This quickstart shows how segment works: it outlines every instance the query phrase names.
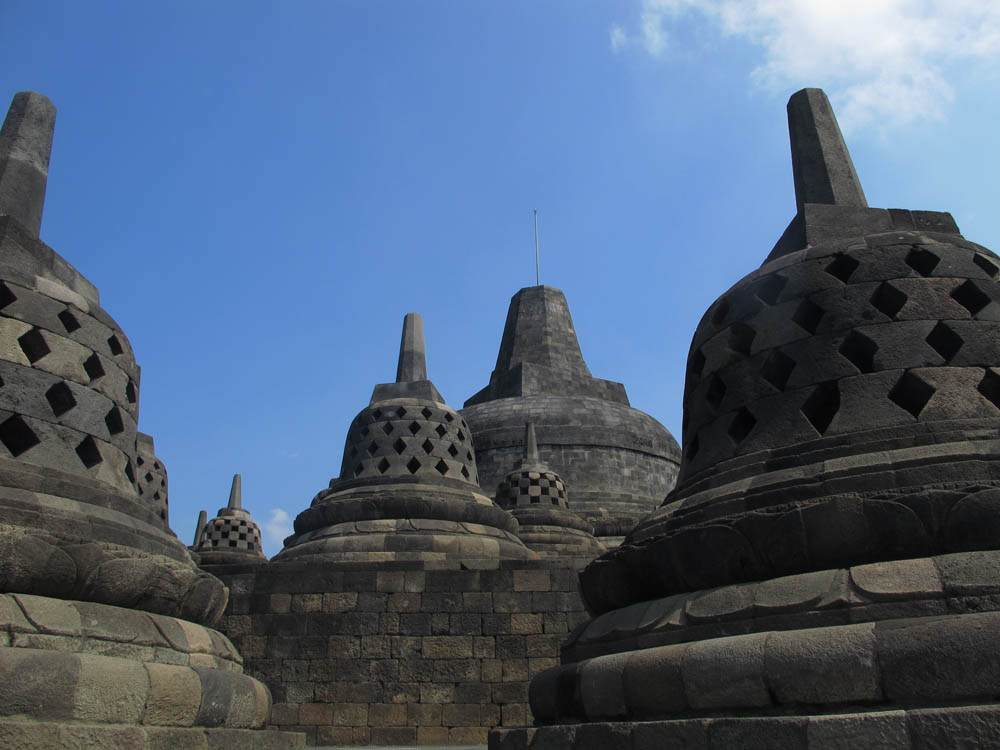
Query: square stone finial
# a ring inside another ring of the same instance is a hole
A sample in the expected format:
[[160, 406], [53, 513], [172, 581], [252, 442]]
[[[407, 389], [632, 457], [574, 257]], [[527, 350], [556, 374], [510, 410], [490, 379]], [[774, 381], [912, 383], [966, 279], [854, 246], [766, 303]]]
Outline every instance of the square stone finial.
[[15, 218], [35, 237], [39, 235], [45, 195], [56, 113], [56, 109], [50, 100], [42, 94], [28, 91], [15, 94], [0, 132], [0, 215], [9, 215]]
[[396, 378], [397, 383], [413, 382], [427, 380], [426, 360], [422, 319], [418, 313], [407, 313], [404, 319]]
[[819, 88], [805, 88], [793, 94], [787, 105], [788, 121], [797, 209], [801, 213], [805, 204], [832, 204], [842, 206], [867, 207], [867, 201], [831, 105], [825, 93]]

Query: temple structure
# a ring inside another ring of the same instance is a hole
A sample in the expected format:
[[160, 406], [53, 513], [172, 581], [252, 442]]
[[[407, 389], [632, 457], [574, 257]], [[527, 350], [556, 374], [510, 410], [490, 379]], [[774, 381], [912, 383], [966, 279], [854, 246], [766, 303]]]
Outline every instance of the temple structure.
[[242, 673], [242, 658], [226, 637], [211, 627], [223, 612], [229, 594], [221, 581], [200, 570], [167, 525], [165, 472], [153, 453], [152, 440], [138, 434], [139, 371], [127, 336], [100, 305], [97, 288], [38, 238], [56, 110], [47, 98], [31, 91], [15, 95], [0, 136], [0, 747], [160, 748], [165, 747], [301, 747], [302, 735], [253, 731], [267, 722], [272, 700], [266, 685]]
[[267, 561], [262, 550], [260, 529], [252, 519], [248, 511], [242, 508], [242, 475], [236, 474], [233, 479], [229, 499], [226, 507], [219, 509], [216, 517], [207, 522], [205, 510], [200, 513], [193, 550], [198, 556], [199, 564], [205, 565], [218, 564], [262, 563]]
[[473, 430], [481, 486], [491, 496], [523, 455], [524, 424], [533, 422], [541, 435], [538, 446], [539, 457], [560, 474], [573, 489], [573, 510], [594, 525], [596, 535], [608, 544], [616, 545], [635, 523], [658, 506], [674, 484], [681, 452], [672, 435], [652, 417], [631, 407], [623, 384], [593, 377], [584, 361], [565, 296], [560, 290], [544, 285], [521, 289], [511, 300], [497, 360], [488, 385], [466, 401], [461, 413]]
[[462, 417], [448, 406], [427, 376], [422, 321], [417, 313], [405, 315], [396, 382], [376, 385], [369, 405], [355, 417], [348, 432], [340, 475], [295, 519], [295, 532], [275, 559], [286, 561], [307, 555], [335, 559], [373, 562], [391, 560], [433, 560], [474, 558], [530, 559], [536, 557], [516, 536], [517, 522], [482, 493], [478, 484], [471, 430]]
[[496, 503], [514, 516], [519, 523], [517, 534], [527, 546], [539, 555], [556, 559], [570, 557], [595, 557], [606, 550], [593, 535], [593, 527], [588, 521], [569, 509], [568, 491], [563, 479], [539, 458], [535, 426], [529, 422], [525, 427], [524, 456], [513, 471], [507, 475], [497, 488]]
[[824, 92], [808, 88], [792, 96], [787, 107], [798, 213], [759, 269], [734, 285], [709, 308], [692, 339], [684, 398], [684, 452], [678, 485], [658, 510], [640, 524], [622, 546], [589, 565], [580, 578], [592, 620], [563, 646], [562, 665], [532, 679], [531, 704], [538, 729], [495, 732], [490, 747], [599, 746], [612, 736], [616, 747], [996, 747], [1000, 729], [1000, 663], [994, 647], [1000, 631], [1000, 489], [997, 478], [1000, 467], [1000, 258], [962, 237], [949, 213], [869, 208]]

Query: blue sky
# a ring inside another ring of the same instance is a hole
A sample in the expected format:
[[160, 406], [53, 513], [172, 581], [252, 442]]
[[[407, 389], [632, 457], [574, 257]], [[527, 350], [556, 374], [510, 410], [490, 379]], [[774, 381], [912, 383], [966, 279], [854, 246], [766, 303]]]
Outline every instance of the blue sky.
[[565, 290], [585, 356], [595, 376], [625, 382], [633, 405], [655, 416], [679, 437], [685, 360], [694, 327], [714, 298], [761, 262], [795, 211], [784, 109], [789, 94], [804, 86], [824, 87], [838, 112], [870, 205], [951, 211], [968, 239], [1000, 248], [997, 210], [1000, 10], [972, 0], [700, 0], [454, 2], [62, 2], [7, 0], [0, 5], [0, 94], [31, 88], [49, 96], [59, 109], [42, 237], [100, 288], [103, 305], [129, 336], [142, 369], [140, 429], [151, 434], [169, 472], [171, 526], [189, 544], [199, 508], [212, 513], [226, 502], [233, 472], [242, 472], [244, 503], [265, 530], [265, 550], [274, 555], [289, 521], [338, 473], [348, 425], [378, 382], [393, 380], [402, 317], [412, 310], [424, 315], [429, 375], [455, 408], [489, 380], [510, 296], [535, 281], [531, 210], [539, 209], [542, 282]]

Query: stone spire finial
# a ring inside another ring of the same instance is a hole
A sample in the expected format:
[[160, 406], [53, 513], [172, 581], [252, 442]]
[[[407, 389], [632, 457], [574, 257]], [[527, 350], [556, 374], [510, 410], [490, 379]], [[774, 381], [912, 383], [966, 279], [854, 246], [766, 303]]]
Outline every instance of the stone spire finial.
[[828, 98], [820, 88], [805, 88], [792, 95], [787, 106], [795, 191], [798, 211], [802, 212], [804, 204], [808, 203], [863, 207], [868, 205], [848, 150]]
[[199, 514], [192, 546], [192, 547], [198, 548], [202, 533], [207, 522], [207, 513], [205, 510], [201, 510]]
[[242, 510], [241, 481], [241, 475], [237, 473], [233, 478], [228, 504], [227, 506], [229, 510]]
[[422, 320], [421, 316], [417, 313], [407, 313], [404, 319], [396, 378], [397, 383], [413, 382], [427, 380], [424, 338]]
[[526, 422], [525, 435], [525, 460], [533, 462], [537, 462], [539, 458], [536, 435], [533, 421]]
[[39, 234], [43, 210], [56, 111], [51, 101], [42, 94], [28, 91], [15, 94], [0, 132], [0, 214], [13, 216], [35, 237]]

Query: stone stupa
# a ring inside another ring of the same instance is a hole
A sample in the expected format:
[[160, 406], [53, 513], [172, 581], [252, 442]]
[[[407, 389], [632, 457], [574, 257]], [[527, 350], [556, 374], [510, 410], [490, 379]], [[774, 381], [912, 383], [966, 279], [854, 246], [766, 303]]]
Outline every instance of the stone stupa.
[[760, 268], [737, 283], [710, 307], [693, 336], [684, 397], [684, 452], [678, 487], [619, 547], [591, 564], [581, 575], [582, 593], [594, 618], [563, 646], [562, 665], [533, 678], [530, 701], [538, 729], [493, 733], [494, 750], [544, 746], [606, 747], [939, 748], [1000, 746], [1000, 414], [1000, 258], [963, 238], [949, 213], [869, 208], [828, 101], [822, 91], [808, 88], [793, 95], [787, 105], [798, 213]]
[[517, 522], [485, 495], [479, 485], [471, 430], [462, 417], [448, 406], [427, 375], [421, 316], [410, 312], [404, 320], [396, 382], [376, 385], [369, 405], [356, 416], [348, 431], [340, 475], [297, 516], [292, 534], [274, 561], [287, 561], [307, 556], [370, 562], [401, 560], [530, 559], [537, 557], [516, 537]]
[[540, 457], [573, 487], [574, 511], [594, 525], [596, 536], [607, 544], [615, 546], [637, 521], [656, 508], [674, 484], [681, 454], [675, 438], [654, 418], [631, 407], [623, 384], [593, 377], [584, 360], [564, 293], [558, 289], [542, 285], [521, 289], [511, 300], [495, 366], [487, 386], [468, 399], [460, 413], [473, 429], [481, 485], [490, 495], [523, 456], [524, 424], [532, 421], [543, 435], [538, 447]]
[[126, 335], [100, 305], [97, 288], [39, 238], [56, 109], [46, 97], [31, 91], [16, 94], [0, 134], [0, 747], [148, 748], [177, 747], [302, 747], [301, 735], [250, 730], [265, 725], [271, 708], [271, 694], [262, 683], [242, 673], [242, 658], [226, 637], [211, 628], [224, 609], [229, 593], [219, 580], [198, 569], [187, 550], [166, 525], [165, 472], [161, 487], [153, 474], [137, 476], [139, 461], [152, 457], [152, 442], [138, 446], [139, 370]]
[[529, 422], [525, 427], [524, 456], [513, 471], [498, 485], [496, 503], [512, 514], [519, 521], [518, 535], [527, 546], [543, 558], [577, 557], [591, 559], [604, 552], [605, 548], [593, 535], [593, 527], [587, 520], [570, 510], [566, 483], [539, 456], [534, 424]]
[[250, 564], [267, 562], [262, 550], [260, 529], [242, 505], [242, 480], [240, 474], [235, 474], [233, 479], [227, 506], [218, 510], [217, 516], [209, 521], [205, 520], [205, 510], [200, 513], [193, 550], [197, 553], [200, 565]]

